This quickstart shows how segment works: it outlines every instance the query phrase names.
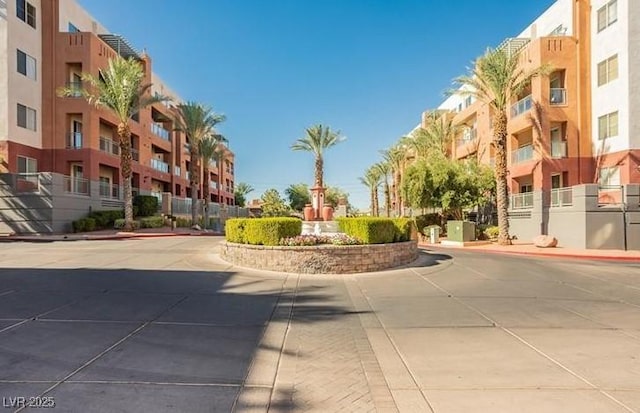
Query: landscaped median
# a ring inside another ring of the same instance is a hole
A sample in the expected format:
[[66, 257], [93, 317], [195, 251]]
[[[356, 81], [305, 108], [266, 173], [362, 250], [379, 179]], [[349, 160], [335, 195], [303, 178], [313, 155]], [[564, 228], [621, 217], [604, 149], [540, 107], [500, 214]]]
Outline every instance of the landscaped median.
[[228, 219], [226, 226], [226, 242], [221, 245], [221, 257], [227, 261], [240, 266], [274, 271], [300, 273], [328, 273], [341, 274], [378, 271], [407, 264], [415, 260], [418, 255], [417, 242], [410, 239], [411, 229], [411, 221], [407, 219], [367, 218], [346, 218], [338, 220], [341, 234], [321, 236], [309, 235], [300, 235], [302, 222], [295, 218]]

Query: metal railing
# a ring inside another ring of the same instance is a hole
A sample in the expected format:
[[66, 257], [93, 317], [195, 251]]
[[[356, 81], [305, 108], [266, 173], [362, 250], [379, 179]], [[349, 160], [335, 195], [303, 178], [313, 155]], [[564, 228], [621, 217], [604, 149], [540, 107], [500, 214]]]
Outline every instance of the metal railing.
[[136, 149], [132, 148], [131, 150], [132, 160], [135, 162], [139, 162], [139, 151]]
[[81, 149], [83, 146], [83, 137], [81, 132], [71, 132], [68, 137], [67, 145], [67, 149]]
[[518, 116], [528, 111], [532, 108], [532, 99], [531, 95], [530, 94], [513, 105], [512, 104], [511, 112], [511, 116], [514, 117]]
[[70, 177], [72, 176], [64, 176], [63, 179], [64, 191], [67, 193], [83, 195], [90, 196], [89, 185], [89, 179]]
[[522, 192], [524, 193], [510, 194], [510, 205], [511, 209], [529, 209], [533, 208], [533, 192]]
[[564, 88], [551, 88], [550, 91], [550, 104], [553, 105], [563, 105], [567, 103], [567, 90]]
[[154, 158], [150, 160], [150, 164], [152, 168], [165, 173], [169, 173], [169, 164], [165, 162]]
[[19, 173], [15, 175], [15, 179], [16, 177], [14, 188], [17, 193], [36, 193], [40, 192], [40, 184], [39, 173]]
[[525, 145], [514, 151], [512, 151], [512, 164], [516, 164], [528, 161], [533, 159], [533, 145]]
[[99, 182], [99, 193], [102, 198], [115, 199], [120, 199], [120, 189], [118, 185], [112, 184], [105, 182]]
[[623, 200], [623, 187], [619, 185], [600, 185], [598, 188], [598, 202], [599, 206], [614, 205], [618, 205], [622, 204]]
[[151, 123], [150, 126], [151, 132], [164, 140], [170, 141], [170, 132], [162, 127], [163, 126], [157, 123]]
[[565, 188], [558, 188], [550, 190], [550, 198], [551, 196], [550, 205], [552, 207], [557, 207], [572, 206], [573, 197], [572, 192], [572, 187], [567, 187]]
[[177, 166], [174, 166], [174, 175], [180, 177], [181, 177], [181, 167]]
[[551, 157], [554, 158], [562, 158], [567, 157], [567, 142], [565, 141], [551, 141]]
[[104, 137], [100, 137], [100, 143], [99, 143], [101, 152], [102, 151], [108, 153], [112, 155], [118, 156], [120, 152], [119, 151], [119, 145], [111, 139]]
[[83, 87], [82, 82], [68, 82], [66, 83], [66, 87], [71, 93], [67, 96], [70, 97], [77, 98], [82, 97], [82, 93]]

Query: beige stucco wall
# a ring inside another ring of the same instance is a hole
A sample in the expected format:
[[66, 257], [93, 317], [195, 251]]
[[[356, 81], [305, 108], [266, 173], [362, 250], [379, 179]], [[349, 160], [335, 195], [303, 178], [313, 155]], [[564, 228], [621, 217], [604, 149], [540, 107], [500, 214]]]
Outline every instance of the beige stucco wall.
[[[7, 117], [8, 82], [7, 73], [8, 68], [7, 59], [7, 36], [8, 22], [5, 17], [0, 16], [0, 140], [6, 140], [8, 132], [7, 122], [5, 120]], [[1, 12], [4, 16], [6, 10]]]
[[[630, 1], [628, 5], [629, 9], [628, 17], [629, 25], [629, 39], [628, 43], [629, 63], [628, 67], [629, 73], [629, 115], [630, 123], [629, 127], [630, 135], [630, 147], [636, 149], [640, 148], [640, 47], [637, 46], [640, 44], [640, 1]], [[630, 23], [635, 21], [635, 25]]]
[[90, 32], [100, 34], [109, 33], [107, 29], [103, 26], [85, 10], [74, 0], [60, 0], [59, 13], [59, 32], [68, 32], [69, 23], [71, 23], [81, 31]]

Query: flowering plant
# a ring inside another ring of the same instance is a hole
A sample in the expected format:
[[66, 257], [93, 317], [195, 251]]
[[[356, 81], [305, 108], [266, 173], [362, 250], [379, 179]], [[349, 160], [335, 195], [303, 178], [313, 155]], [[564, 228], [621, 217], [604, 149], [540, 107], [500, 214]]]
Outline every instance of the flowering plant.
[[345, 245], [358, 245], [363, 243], [358, 239], [342, 233], [330, 236], [326, 235], [314, 235], [310, 234], [300, 235], [295, 237], [281, 238], [279, 242], [279, 246], [312, 246], [322, 244]]
[[334, 245], [359, 245], [363, 243], [357, 238], [350, 236], [346, 234], [340, 233], [330, 237], [330, 242]]

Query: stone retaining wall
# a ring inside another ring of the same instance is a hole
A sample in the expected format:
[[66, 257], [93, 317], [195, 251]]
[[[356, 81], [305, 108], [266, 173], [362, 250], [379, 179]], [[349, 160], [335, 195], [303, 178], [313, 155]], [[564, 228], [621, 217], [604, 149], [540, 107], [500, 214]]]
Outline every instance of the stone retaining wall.
[[316, 273], [341, 274], [378, 271], [407, 264], [418, 258], [417, 241], [411, 241], [398, 243], [346, 246], [323, 245], [315, 246], [294, 247], [249, 245], [224, 242], [221, 246], [221, 256], [224, 260], [239, 266], [283, 272], [300, 273]]

